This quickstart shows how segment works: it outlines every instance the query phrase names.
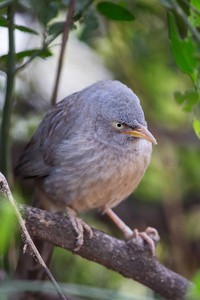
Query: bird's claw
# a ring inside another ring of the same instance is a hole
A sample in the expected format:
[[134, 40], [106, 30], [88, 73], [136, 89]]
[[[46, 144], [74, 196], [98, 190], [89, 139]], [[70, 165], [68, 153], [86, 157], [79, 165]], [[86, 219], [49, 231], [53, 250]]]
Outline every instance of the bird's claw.
[[157, 230], [156, 229], [151, 227], [147, 227], [145, 231], [143, 232], [138, 232], [138, 230], [136, 229], [133, 230], [132, 237], [129, 237], [129, 241], [132, 238], [136, 239], [140, 236], [144, 241], [146, 241], [150, 248], [153, 256], [157, 255], [155, 249], [160, 239], [160, 237]]
[[88, 234], [90, 239], [91, 237], [92, 239], [93, 233], [91, 227], [87, 224], [80, 218], [77, 216], [75, 210], [71, 208], [67, 207], [66, 212], [67, 215], [70, 220], [71, 223], [74, 229], [77, 234], [75, 246], [74, 251], [79, 251], [82, 246], [84, 242], [84, 229]]

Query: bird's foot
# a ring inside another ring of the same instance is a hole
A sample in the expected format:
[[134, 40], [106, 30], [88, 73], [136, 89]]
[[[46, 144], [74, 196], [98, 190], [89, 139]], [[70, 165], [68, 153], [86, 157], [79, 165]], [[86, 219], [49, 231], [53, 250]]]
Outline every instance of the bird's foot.
[[139, 236], [145, 241], [147, 242], [151, 250], [153, 256], [157, 255], [155, 249], [160, 239], [160, 237], [157, 230], [156, 229], [151, 227], [147, 227], [145, 231], [143, 232], [138, 232], [137, 228], [132, 231], [132, 235], [129, 234], [126, 236], [125, 237], [126, 240], [129, 240], [133, 238], [138, 239]]
[[103, 209], [102, 207], [103, 211], [109, 216], [122, 232], [126, 240], [136, 239], [137, 240], [139, 236], [145, 241], [147, 242], [151, 250], [153, 256], [156, 256], [155, 249], [160, 239], [159, 235], [157, 230], [151, 227], [149, 227], [143, 232], [138, 232], [138, 230], [137, 229], [133, 230], [130, 229], [110, 208], [108, 209], [107, 210], [104, 206]]
[[80, 218], [77, 215], [74, 209], [67, 207], [66, 209], [66, 213], [74, 229], [77, 234], [76, 242], [75, 246], [74, 251], [79, 251], [82, 246], [84, 242], [84, 229], [88, 234], [90, 239], [91, 237], [92, 239], [93, 233], [91, 227], [87, 224]]

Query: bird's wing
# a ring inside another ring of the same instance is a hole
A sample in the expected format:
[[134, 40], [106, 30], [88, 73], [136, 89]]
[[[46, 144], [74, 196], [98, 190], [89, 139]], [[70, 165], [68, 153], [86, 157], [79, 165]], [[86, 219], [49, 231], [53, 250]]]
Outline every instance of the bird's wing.
[[73, 123], [76, 116], [76, 112], [75, 114], [71, 112], [73, 102], [76, 97], [74, 93], [73, 95], [69, 96], [50, 109], [45, 116], [34, 134], [32, 138], [26, 147], [19, 160], [18, 164], [15, 169], [15, 174], [23, 178], [34, 178], [48, 176], [54, 168], [54, 164], [55, 152], [58, 146], [63, 140], [67, 140], [72, 132]]

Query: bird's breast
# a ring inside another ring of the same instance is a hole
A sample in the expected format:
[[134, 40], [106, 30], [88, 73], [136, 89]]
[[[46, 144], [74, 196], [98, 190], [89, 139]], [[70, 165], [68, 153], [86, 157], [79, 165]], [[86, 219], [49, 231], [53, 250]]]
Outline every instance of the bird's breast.
[[149, 163], [151, 154], [151, 143], [141, 139], [136, 147], [119, 150], [100, 144], [94, 147], [91, 142], [84, 145], [81, 150], [76, 148], [72, 151], [68, 151], [67, 155], [65, 158], [49, 177], [44, 180], [44, 190], [49, 197], [58, 204], [65, 205], [69, 205], [78, 211], [88, 210], [89, 209], [103, 207], [109, 208], [115, 206], [130, 194], [137, 187]]

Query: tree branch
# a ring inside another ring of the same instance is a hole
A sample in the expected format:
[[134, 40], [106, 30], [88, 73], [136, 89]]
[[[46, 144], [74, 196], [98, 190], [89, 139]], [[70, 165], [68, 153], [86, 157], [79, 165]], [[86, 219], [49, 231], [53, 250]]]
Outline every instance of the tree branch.
[[[148, 247], [140, 237], [136, 240], [132, 240], [128, 242], [122, 241], [108, 235], [100, 231], [93, 229], [93, 238], [91, 239], [85, 234], [84, 244], [80, 250], [75, 253], [87, 259], [98, 263], [110, 269], [119, 273], [125, 277], [134, 279], [148, 287], [167, 299], [176, 300], [185, 299], [187, 290], [191, 284], [188, 280], [168, 269], [158, 262], [156, 258], [152, 256]], [[39, 209], [23, 205], [20, 205], [20, 209], [26, 216], [27, 227], [32, 237], [49, 242], [57, 246], [64, 248], [73, 252], [74, 247], [75, 247], [76, 235], [68, 218], [66, 217], [55, 215]]]

